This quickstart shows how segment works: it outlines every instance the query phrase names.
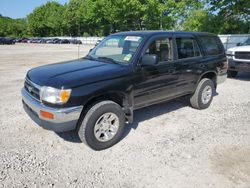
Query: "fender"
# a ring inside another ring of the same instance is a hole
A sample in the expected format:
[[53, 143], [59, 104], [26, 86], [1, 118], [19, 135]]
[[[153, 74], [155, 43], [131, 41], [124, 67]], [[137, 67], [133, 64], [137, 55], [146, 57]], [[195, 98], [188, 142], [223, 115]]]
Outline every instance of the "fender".
[[[210, 74], [211, 74], [211, 73], [215, 75], [215, 79], [216, 78], [218, 73], [215, 71], [207, 71], [203, 73], [199, 76], [199, 79], [198, 79], [196, 84], [198, 84], [202, 78], [206, 77], [205, 75]], [[212, 78], [210, 77], [208, 77], [208, 78]]]
[[132, 86], [129, 90], [125, 92], [121, 91], [113, 90], [103, 93], [99, 93], [95, 95], [93, 95], [84, 102], [86, 103], [82, 104], [86, 107], [82, 110], [84, 111], [86, 109], [95, 102], [99, 101], [100, 100], [112, 100], [122, 106], [122, 108], [124, 111], [126, 119], [129, 123], [132, 123], [133, 121], [133, 115], [134, 97], [134, 92], [132, 88]]

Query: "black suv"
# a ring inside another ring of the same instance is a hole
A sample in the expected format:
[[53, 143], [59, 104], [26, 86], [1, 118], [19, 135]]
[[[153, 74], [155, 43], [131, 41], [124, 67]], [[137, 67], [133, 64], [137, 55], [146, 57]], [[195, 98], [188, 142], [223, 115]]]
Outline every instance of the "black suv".
[[227, 73], [227, 61], [221, 41], [217, 36], [209, 33], [177, 32], [153, 31], [143, 31], [141, 32], [124, 32], [111, 35], [107, 37], [91, 51], [86, 57], [76, 60], [44, 66], [32, 69], [27, 74], [24, 86], [22, 90], [22, 97], [24, 108], [29, 115], [36, 123], [45, 128], [58, 132], [73, 130], [77, 131], [81, 140], [95, 150], [101, 150], [110, 147], [119, 141], [123, 133], [125, 123], [132, 123], [134, 110], [186, 95], [190, 95], [191, 106], [197, 109], [205, 109], [210, 105], [218, 83], [222, 82], [226, 79]]

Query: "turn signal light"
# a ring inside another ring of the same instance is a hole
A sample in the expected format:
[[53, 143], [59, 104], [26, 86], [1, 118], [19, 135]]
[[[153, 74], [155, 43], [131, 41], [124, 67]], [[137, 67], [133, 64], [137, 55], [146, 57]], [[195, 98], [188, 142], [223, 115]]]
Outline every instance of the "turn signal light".
[[41, 116], [48, 119], [54, 119], [54, 114], [53, 114], [49, 112], [43, 111], [41, 109], [40, 114]]
[[70, 96], [71, 92], [71, 90], [62, 90], [60, 93], [60, 98], [62, 103], [66, 103], [68, 100]]

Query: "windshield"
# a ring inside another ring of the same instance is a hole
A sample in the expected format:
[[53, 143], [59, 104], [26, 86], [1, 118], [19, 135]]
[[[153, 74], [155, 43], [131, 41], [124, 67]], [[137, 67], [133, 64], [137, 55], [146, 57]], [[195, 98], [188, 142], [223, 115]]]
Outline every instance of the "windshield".
[[245, 45], [250, 45], [250, 38], [249, 38], [242, 44]]
[[107, 38], [102, 42], [93, 50], [90, 52], [88, 56], [92, 58], [107, 61], [125, 64], [129, 64], [131, 61], [138, 47], [141, 43], [143, 39], [143, 37], [139, 36], [112, 36]]

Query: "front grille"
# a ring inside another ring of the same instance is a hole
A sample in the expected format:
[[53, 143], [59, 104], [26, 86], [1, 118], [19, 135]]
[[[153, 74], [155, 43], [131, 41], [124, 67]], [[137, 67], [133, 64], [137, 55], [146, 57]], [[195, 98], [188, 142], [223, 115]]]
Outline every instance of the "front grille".
[[25, 90], [34, 98], [37, 100], [40, 100], [40, 96], [39, 94], [40, 90], [40, 86], [37, 85], [33, 83], [27, 79], [26, 78], [24, 85]]
[[250, 52], [235, 52], [235, 59], [241, 59], [250, 60]]

